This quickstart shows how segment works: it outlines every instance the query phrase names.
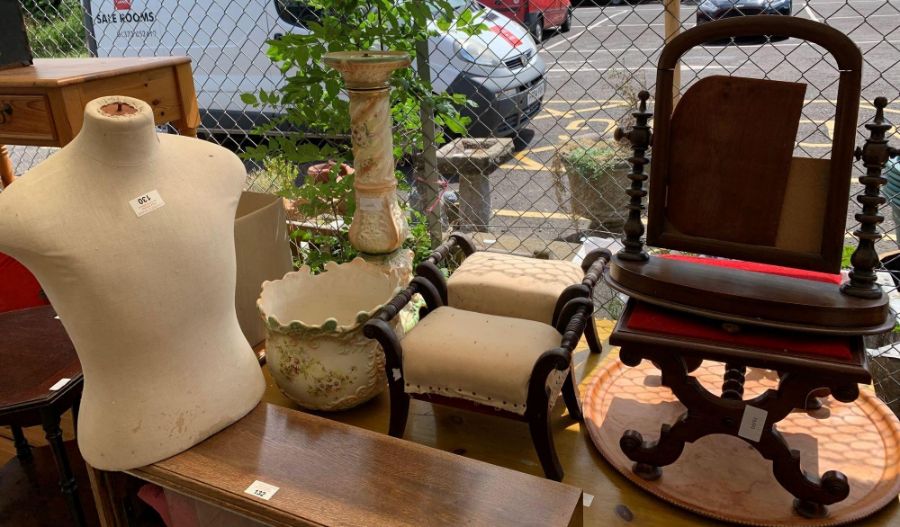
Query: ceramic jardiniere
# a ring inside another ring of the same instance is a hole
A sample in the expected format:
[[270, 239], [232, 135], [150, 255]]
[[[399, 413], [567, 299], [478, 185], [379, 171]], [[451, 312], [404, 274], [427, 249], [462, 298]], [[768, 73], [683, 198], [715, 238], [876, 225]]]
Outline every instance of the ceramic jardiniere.
[[385, 274], [382, 269], [359, 258], [344, 264], [327, 263], [324, 272], [314, 275], [305, 267], [285, 275], [283, 279], [264, 283], [258, 305], [268, 331], [267, 346], [267, 364], [272, 376], [283, 393], [303, 407], [312, 410], [343, 410], [365, 402], [382, 391], [385, 384], [384, 355], [376, 341], [366, 338], [362, 333], [362, 327], [381, 306], [390, 300], [401, 282], [398, 274]]

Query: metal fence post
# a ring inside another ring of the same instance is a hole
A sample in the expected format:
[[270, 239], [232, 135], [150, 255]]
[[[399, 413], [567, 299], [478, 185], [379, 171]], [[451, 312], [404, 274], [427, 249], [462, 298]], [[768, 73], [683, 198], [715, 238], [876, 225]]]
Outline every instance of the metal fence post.
[[[419, 190], [428, 224], [429, 233], [433, 247], [438, 246], [442, 240], [442, 232], [441, 215], [442, 205], [438, 188], [439, 175], [437, 167], [437, 156], [436, 133], [433, 107], [427, 100], [423, 100], [420, 106], [420, 115], [423, 137], [423, 148], [422, 181], [416, 181], [416, 186]], [[427, 89], [431, 90], [430, 67], [428, 55], [428, 41], [421, 41], [416, 44], [416, 58], [417, 72]]]

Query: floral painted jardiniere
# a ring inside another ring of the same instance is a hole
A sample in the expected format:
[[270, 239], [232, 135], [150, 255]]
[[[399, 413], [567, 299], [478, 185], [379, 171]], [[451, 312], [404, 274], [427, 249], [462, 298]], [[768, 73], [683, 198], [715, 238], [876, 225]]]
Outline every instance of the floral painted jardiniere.
[[381, 306], [389, 300], [400, 285], [400, 278], [395, 274], [388, 275], [379, 267], [358, 258], [343, 264], [327, 263], [324, 272], [313, 276], [307, 267], [287, 274], [283, 279], [264, 283], [258, 306], [268, 331], [267, 346], [267, 364], [272, 376], [283, 393], [303, 407], [312, 410], [342, 410], [361, 404], [381, 392], [385, 386], [384, 355], [376, 341], [368, 339], [362, 334], [362, 327]]

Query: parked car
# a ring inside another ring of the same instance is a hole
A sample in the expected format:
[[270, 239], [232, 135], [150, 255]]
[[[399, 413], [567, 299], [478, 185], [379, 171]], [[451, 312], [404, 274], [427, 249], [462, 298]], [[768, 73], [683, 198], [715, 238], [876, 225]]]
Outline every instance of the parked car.
[[[89, 50], [94, 57], [187, 55], [191, 57], [202, 122], [201, 133], [243, 135], [274, 117], [240, 101], [240, 93], [275, 89], [285, 77], [266, 55], [267, 41], [286, 33], [307, 31], [305, 24], [321, 16], [301, 0], [252, 0], [241, 2], [226, 0], [84, 0], [89, 29]], [[438, 34], [428, 40], [432, 87], [437, 91], [464, 94], [477, 105], [462, 109], [472, 120], [470, 134], [476, 136], [512, 136], [540, 110], [543, 99], [546, 65], [538, 55], [535, 42], [522, 25], [488, 8], [483, 15], [487, 30], [471, 37], [459, 31], [434, 29]], [[458, 10], [472, 8], [467, 0], [450, 0]]]
[[477, 0], [487, 8], [493, 9], [521, 23], [527, 28], [539, 44], [543, 39], [545, 29], [558, 28], [562, 32], [567, 32], [571, 29], [572, 7], [570, 0]]
[[[781, 15], [790, 16], [792, 12], [792, 0], [702, 0], [698, 6], [696, 16], [697, 25], [713, 21], [736, 16], [755, 15]], [[773, 41], [784, 40], [789, 37], [773, 35], [768, 37], [761, 35], [756, 37], [743, 37], [735, 40], [736, 43], [761, 43], [768, 40]], [[710, 44], [729, 44], [730, 40], [714, 42]]]
[[792, 15], [792, 0], [703, 0], [698, 6], [696, 17], [696, 21], [698, 25], [715, 20], [736, 16], [751, 15]]

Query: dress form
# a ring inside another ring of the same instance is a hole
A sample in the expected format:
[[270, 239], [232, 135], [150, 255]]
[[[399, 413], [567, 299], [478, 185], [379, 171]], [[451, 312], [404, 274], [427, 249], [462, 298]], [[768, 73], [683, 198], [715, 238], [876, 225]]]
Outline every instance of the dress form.
[[[235, 212], [246, 173], [242, 163], [233, 153], [205, 141], [156, 133], [151, 106], [137, 99], [118, 96], [97, 99], [87, 104], [82, 132], [69, 144], [0, 194], [0, 250], [19, 260], [36, 275], [77, 349], [85, 381], [78, 426], [78, 443], [85, 461], [103, 470], [123, 470], [149, 464], [185, 450], [244, 416], [260, 401], [265, 383], [255, 358], [240, 329], [235, 310], [235, 252], [233, 238]], [[162, 205], [139, 216], [130, 202], [149, 195], [151, 205]]]

